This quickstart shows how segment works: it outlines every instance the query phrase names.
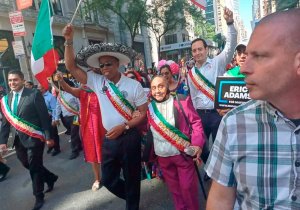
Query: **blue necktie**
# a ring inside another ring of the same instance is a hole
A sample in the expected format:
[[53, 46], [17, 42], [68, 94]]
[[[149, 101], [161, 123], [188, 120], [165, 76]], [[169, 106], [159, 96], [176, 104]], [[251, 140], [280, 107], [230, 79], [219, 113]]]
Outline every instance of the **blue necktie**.
[[17, 93], [16, 92], [15, 97], [13, 103], [13, 114], [16, 115], [17, 114], [18, 104], [19, 94]]

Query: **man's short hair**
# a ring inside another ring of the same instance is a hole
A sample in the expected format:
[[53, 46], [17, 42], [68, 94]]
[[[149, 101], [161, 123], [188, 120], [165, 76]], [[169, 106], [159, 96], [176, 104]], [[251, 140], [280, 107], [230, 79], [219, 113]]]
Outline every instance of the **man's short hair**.
[[192, 47], [192, 46], [195, 42], [200, 41], [202, 42], [204, 47], [207, 48], [207, 46], [208, 46], [206, 41], [202, 38], [198, 38], [194, 39], [191, 43], [191, 49]]
[[35, 84], [31, 81], [26, 81], [26, 83], [33, 86]]
[[24, 80], [24, 76], [23, 72], [22, 72], [19, 70], [12, 70], [8, 72], [8, 75], [13, 74], [15, 74], [19, 76], [22, 80]]

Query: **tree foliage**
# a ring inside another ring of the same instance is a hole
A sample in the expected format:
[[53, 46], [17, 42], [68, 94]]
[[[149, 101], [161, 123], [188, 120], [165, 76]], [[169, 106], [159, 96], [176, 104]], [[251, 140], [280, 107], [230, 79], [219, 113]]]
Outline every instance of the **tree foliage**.
[[98, 9], [99, 13], [104, 19], [108, 20], [112, 17], [111, 16], [112, 13], [116, 15], [120, 18], [121, 22], [127, 29], [130, 34], [131, 42], [132, 43], [127, 43], [132, 46], [134, 39], [138, 33], [140, 28], [140, 27], [145, 26], [146, 21], [147, 17], [146, 4], [147, 0], [92, 0], [92, 7]]
[[189, 12], [191, 5], [185, 0], [156, 0], [154, 4], [149, 5], [148, 10], [149, 13], [148, 18], [148, 26], [150, 30], [154, 33], [156, 40], [158, 44], [158, 55], [160, 54], [161, 38], [167, 34], [174, 31], [178, 29], [182, 29], [191, 25], [186, 20], [186, 15], [191, 15], [187, 12]]
[[215, 28], [213, 25], [206, 21], [206, 19], [202, 13], [202, 10], [201, 10], [193, 5], [191, 5], [188, 7], [188, 11], [191, 15], [193, 19], [194, 23], [194, 29], [195, 37], [200, 37], [206, 39], [212, 40], [215, 35]]

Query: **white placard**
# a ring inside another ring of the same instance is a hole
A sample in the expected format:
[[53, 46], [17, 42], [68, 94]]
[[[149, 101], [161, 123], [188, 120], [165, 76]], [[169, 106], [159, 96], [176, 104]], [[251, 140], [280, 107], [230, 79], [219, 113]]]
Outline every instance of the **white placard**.
[[12, 26], [13, 34], [13, 36], [25, 36], [26, 34], [25, 26], [24, 24], [24, 20], [21, 11], [16, 11], [14, 12], [10, 12], [9, 14], [10, 22]]
[[20, 56], [25, 55], [24, 47], [22, 43], [22, 41], [13, 41], [12, 44], [15, 56], [15, 57], [19, 57]]

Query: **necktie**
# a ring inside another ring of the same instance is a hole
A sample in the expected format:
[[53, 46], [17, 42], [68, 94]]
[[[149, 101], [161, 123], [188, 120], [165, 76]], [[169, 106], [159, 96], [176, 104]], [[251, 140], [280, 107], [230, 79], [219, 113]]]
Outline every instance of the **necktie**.
[[19, 94], [17, 93], [16, 92], [15, 97], [13, 103], [13, 114], [16, 115], [17, 113], [18, 104]]

